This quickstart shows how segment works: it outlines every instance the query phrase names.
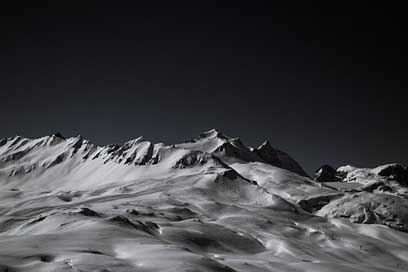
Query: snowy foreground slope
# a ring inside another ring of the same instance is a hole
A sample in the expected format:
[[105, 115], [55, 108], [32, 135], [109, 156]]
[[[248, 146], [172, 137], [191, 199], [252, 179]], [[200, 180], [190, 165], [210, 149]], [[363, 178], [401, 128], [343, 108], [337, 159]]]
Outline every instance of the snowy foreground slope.
[[373, 169], [363, 169], [347, 166], [335, 170], [326, 165], [317, 172], [315, 180], [308, 177], [299, 164], [287, 154], [274, 148], [267, 141], [256, 148], [248, 147], [238, 139], [228, 137], [212, 129], [187, 142], [173, 145], [155, 144], [141, 137], [119, 145], [97, 146], [80, 137], [66, 139], [58, 134], [37, 139], [14, 137], [0, 140], [0, 271], [230, 271], [408, 271], [408, 203], [406, 167], [397, 164], [383, 166]]

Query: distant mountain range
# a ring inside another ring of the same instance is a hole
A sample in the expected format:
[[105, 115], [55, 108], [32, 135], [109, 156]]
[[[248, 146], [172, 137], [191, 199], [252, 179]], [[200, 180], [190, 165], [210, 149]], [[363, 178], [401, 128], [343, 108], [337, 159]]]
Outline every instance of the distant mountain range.
[[186, 142], [170, 145], [151, 142], [142, 137], [119, 144], [98, 146], [80, 136], [67, 138], [58, 133], [34, 140], [18, 136], [0, 139], [0, 271], [406, 271], [408, 264], [408, 167], [401, 164], [389, 164], [372, 169], [343, 166], [336, 169], [326, 164], [317, 170], [313, 178], [309, 177], [296, 160], [266, 141], [257, 147], [246, 146], [239, 138], [232, 138], [214, 129]]

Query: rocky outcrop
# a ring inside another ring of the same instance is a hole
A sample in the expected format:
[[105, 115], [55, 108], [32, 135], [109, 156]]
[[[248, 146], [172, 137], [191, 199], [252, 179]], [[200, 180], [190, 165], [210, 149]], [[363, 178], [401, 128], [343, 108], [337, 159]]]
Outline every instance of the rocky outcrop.
[[401, 164], [392, 164], [386, 166], [379, 170], [377, 174], [382, 177], [386, 177], [388, 179], [397, 181], [401, 186], [408, 186], [408, 166]]
[[308, 177], [307, 173], [303, 170], [299, 163], [293, 159], [286, 153], [277, 149], [273, 148], [269, 141], [266, 141], [253, 151], [261, 158], [261, 159], [270, 164], [287, 170], [298, 174], [302, 176]]
[[391, 194], [380, 194], [365, 192], [354, 194], [348, 194], [341, 198], [332, 201], [317, 212], [317, 215], [321, 216], [339, 218], [348, 218], [352, 223], [375, 224], [382, 224], [401, 231], [408, 232], [408, 200]]
[[199, 151], [191, 151], [180, 159], [181, 160], [178, 160], [174, 166], [174, 168], [180, 168], [178, 169], [184, 168], [188, 168], [193, 167], [198, 165], [202, 165], [206, 163], [210, 160], [213, 159], [211, 154], [206, 153]]
[[329, 165], [327, 164], [322, 166], [315, 172], [314, 179], [315, 180], [319, 182], [334, 182], [339, 180], [336, 177], [336, 170], [332, 167]]

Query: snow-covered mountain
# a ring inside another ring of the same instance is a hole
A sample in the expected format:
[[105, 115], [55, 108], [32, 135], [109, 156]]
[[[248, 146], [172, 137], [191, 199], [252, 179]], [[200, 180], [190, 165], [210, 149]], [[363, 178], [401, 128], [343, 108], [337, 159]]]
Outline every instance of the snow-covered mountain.
[[30, 139], [18, 136], [0, 140], [0, 271], [407, 271], [408, 263], [407, 167], [398, 164], [379, 167], [375, 169], [360, 169], [349, 166], [336, 169], [326, 166], [318, 170], [314, 179], [309, 178], [298, 162], [266, 141], [258, 147], [247, 147], [240, 139], [227, 136], [215, 130], [210, 130], [187, 142], [170, 145], [150, 142], [142, 137], [119, 144], [98, 146], [81, 137], [65, 138], [58, 133], [37, 139]]

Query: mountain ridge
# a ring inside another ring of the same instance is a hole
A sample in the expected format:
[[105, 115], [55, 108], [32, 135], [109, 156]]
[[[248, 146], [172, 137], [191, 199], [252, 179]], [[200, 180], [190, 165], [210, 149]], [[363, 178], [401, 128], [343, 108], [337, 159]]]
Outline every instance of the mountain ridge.
[[35, 139], [18, 136], [0, 140], [0, 271], [44, 272], [49, 271], [160, 271], [241, 272], [280, 271], [360, 271], [405, 272], [408, 267], [408, 181], [408, 168], [397, 164], [380, 166], [373, 169], [346, 166], [335, 169], [327, 165], [319, 169], [313, 179], [303, 174], [300, 165], [286, 153], [276, 149], [267, 141], [256, 147], [248, 146], [238, 138], [230, 137], [216, 130], [210, 130], [189, 141], [170, 145], [152, 142], [142, 137], [115, 144], [99, 146], [80, 136], [67, 138], [57, 133]]
[[[155, 144], [147, 140], [142, 136], [126, 141], [121, 144], [110, 144], [102, 146], [95, 145], [90, 141], [85, 139], [80, 135], [74, 137], [66, 138], [59, 133], [55, 133], [51, 135], [32, 139], [20, 136], [11, 137], [0, 140], [0, 147], [6, 147], [16, 151], [16, 154], [4, 148], [0, 149], [0, 159], [7, 161], [17, 157], [20, 158], [33, 149], [38, 151], [38, 147], [55, 145], [63, 142], [67, 143], [65, 150], [72, 148], [71, 154], [61, 155], [57, 161], [63, 158], [72, 157], [82, 146], [86, 154], [82, 154], [84, 159], [95, 159], [101, 156], [105, 158], [105, 163], [111, 160], [121, 163], [138, 165], [155, 164], [159, 162], [160, 158], [159, 149], [168, 148], [176, 148], [195, 151], [200, 151], [211, 154], [222, 159], [248, 161], [258, 161], [266, 163], [292, 171], [304, 176], [308, 176], [301, 166], [286, 153], [282, 151], [275, 149], [266, 141], [257, 148], [248, 147], [238, 138], [232, 138], [214, 129], [211, 129], [190, 140], [180, 144], [166, 145], [162, 143]], [[27, 146], [25, 150], [16, 150], [31, 143], [31, 146]], [[11, 153], [8, 158], [3, 157], [4, 153]], [[268, 143], [266, 149], [264, 143]]]

